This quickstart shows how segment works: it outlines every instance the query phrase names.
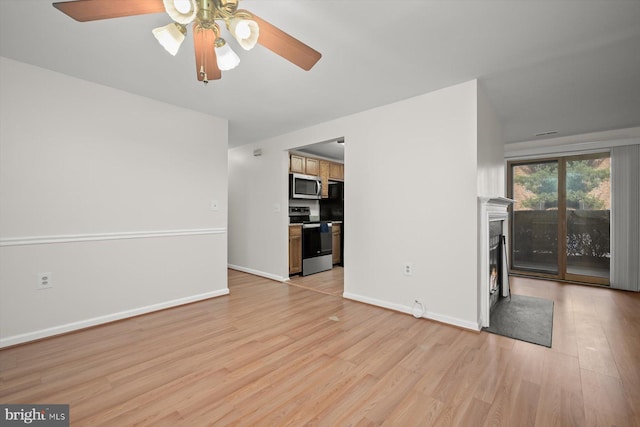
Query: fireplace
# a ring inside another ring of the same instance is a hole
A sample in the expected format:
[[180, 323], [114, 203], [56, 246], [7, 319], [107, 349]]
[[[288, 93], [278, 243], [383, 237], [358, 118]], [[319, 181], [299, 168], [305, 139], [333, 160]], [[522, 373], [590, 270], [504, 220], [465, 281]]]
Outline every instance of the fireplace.
[[503, 274], [504, 272], [502, 267], [503, 257], [503, 233], [504, 221], [502, 220], [489, 221], [489, 291], [490, 299], [489, 308], [491, 310], [498, 300], [503, 292]]
[[507, 208], [514, 200], [501, 197], [490, 198], [486, 197], [479, 197], [479, 240], [478, 244], [479, 262], [478, 290], [480, 297], [479, 324], [480, 328], [490, 326], [490, 314], [491, 308], [501, 297], [509, 296], [509, 290], [507, 277], [508, 271], [508, 265], [505, 255], [508, 229], [508, 215]]

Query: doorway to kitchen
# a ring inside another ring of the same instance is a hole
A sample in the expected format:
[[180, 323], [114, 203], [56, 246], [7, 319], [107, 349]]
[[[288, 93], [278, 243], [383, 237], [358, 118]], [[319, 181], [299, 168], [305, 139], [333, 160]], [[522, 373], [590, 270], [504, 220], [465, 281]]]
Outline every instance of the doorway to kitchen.
[[[345, 185], [344, 160], [345, 140], [343, 136], [329, 140], [315, 143], [288, 150], [289, 158], [289, 180], [290, 184], [289, 201], [289, 284], [326, 294], [342, 297], [344, 290], [344, 205]], [[291, 183], [298, 179], [304, 179], [315, 182], [315, 193], [301, 195], [292, 190]], [[320, 247], [313, 246], [312, 230], [319, 229], [321, 237], [327, 237], [327, 244]], [[319, 259], [321, 255], [328, 260], [319, 268], [311, 268], [312, 261]], [[327, 229], [326, 236], [322, 234], [323, 229]], [[298, 232], [299, 237], [294, 236]]]
[[508, 164], [508, 195], [515, 201], [511, 209], [511, 257], [510, 273], [592, 284], [609, 285], [610, 259], [610, 224], [611, 210], [610, 185], [611, 165], [609, 152], [585, 155], [560, 157], [521, 161], [513, 161]]

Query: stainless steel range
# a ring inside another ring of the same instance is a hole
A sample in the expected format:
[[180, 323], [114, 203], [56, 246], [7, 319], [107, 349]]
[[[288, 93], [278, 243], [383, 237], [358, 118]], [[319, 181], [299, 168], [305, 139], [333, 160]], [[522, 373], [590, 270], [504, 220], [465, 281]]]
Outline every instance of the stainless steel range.
[[307, 207], [289, 207], [289, 213], [290, 223], [298, 223], [302, 224], [302, 275], [305, 276], [323, 271], [329, 270], [333, 268], [332, 250], [332, 223], [329, 221], [310, 221], [310, 209]]
[[293, 224], [308, 222], [310, 221], [310, 207], [289, 207], [289, 215], [290, 223]]

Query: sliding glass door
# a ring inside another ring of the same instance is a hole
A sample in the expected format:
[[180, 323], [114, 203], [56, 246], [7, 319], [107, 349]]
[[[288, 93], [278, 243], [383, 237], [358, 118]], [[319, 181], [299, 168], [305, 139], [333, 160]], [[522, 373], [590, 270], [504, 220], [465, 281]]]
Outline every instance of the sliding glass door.
[[509, 162], [509, 196], [516, 201], [512, 207], [511, 226], [511, 271], [515, 273], [589, 283], [609, 284], [610, 244], [610, 158], [608, 152], [594, 155], [552, 158], [542, 160]]
[[558, 161], [545, 161], [540, 162], [512, 165], [513, 194], [509, 196], [515, 200], [512, 210], [512, 258], [512, 269], [555, 275], [559, 273], [558, 247]]
[[610, 263], [610, 158], [607, 153], [606, 157], [598, 157], [571, 159], [566, 159], [566, 267], [565, 278], [569, 280], [586, 281], [608, 284]]

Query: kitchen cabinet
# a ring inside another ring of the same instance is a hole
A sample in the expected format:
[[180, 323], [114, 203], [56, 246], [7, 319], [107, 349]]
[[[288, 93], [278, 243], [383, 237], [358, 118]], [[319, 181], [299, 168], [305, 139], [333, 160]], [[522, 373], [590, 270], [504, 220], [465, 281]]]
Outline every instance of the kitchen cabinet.
[[341, 224], [333, 223], [332, 228], [332, 244], [333, 264], [337, 264], [341, 263], [342, 254], [341, 251]]
[[302, 269], [302, 225], [296, 225], [294, 226], [289, 226], [289, 275], [301, 273]]
[[290, 154], [290, 172], [292, 173], [296, 173], [305, 174], [306, 168], [306, 158], [302, 156], [292, 154], [291, 156]]
[[306, 158], [305, 166], [306, 174], [309, 175], [315, 176], [319, 176], [320, 172], [319, 169], [319, 165], [320, 161], [318, 159], [310, 158]]
[[330, 164], [329, 175], [329, 179], [333, 180], [344, 181], [344, 165], [339, 163], [335, 163], [331, 162]]
[[300, 155], [290, 154], [290, 173], [297, 173], [315, 176], [319, 176], [319, 160], [314, 158], [308, 158]]
[[324, 183], [325, 178], [327, 180], [344, 181], [344, 164], [293, 154], [290, 154], [290, 160], [289, 164], [290, 173], [297, 173], [315, 176], [320, 176], [323, 180], [323, 187], [327, 187]]
[[329, 192], [329, 182], [330, 162], [324, 160], [320, 160], [320, 171], [319, 175], [321, 179], [321, 198], [328, 198]]

